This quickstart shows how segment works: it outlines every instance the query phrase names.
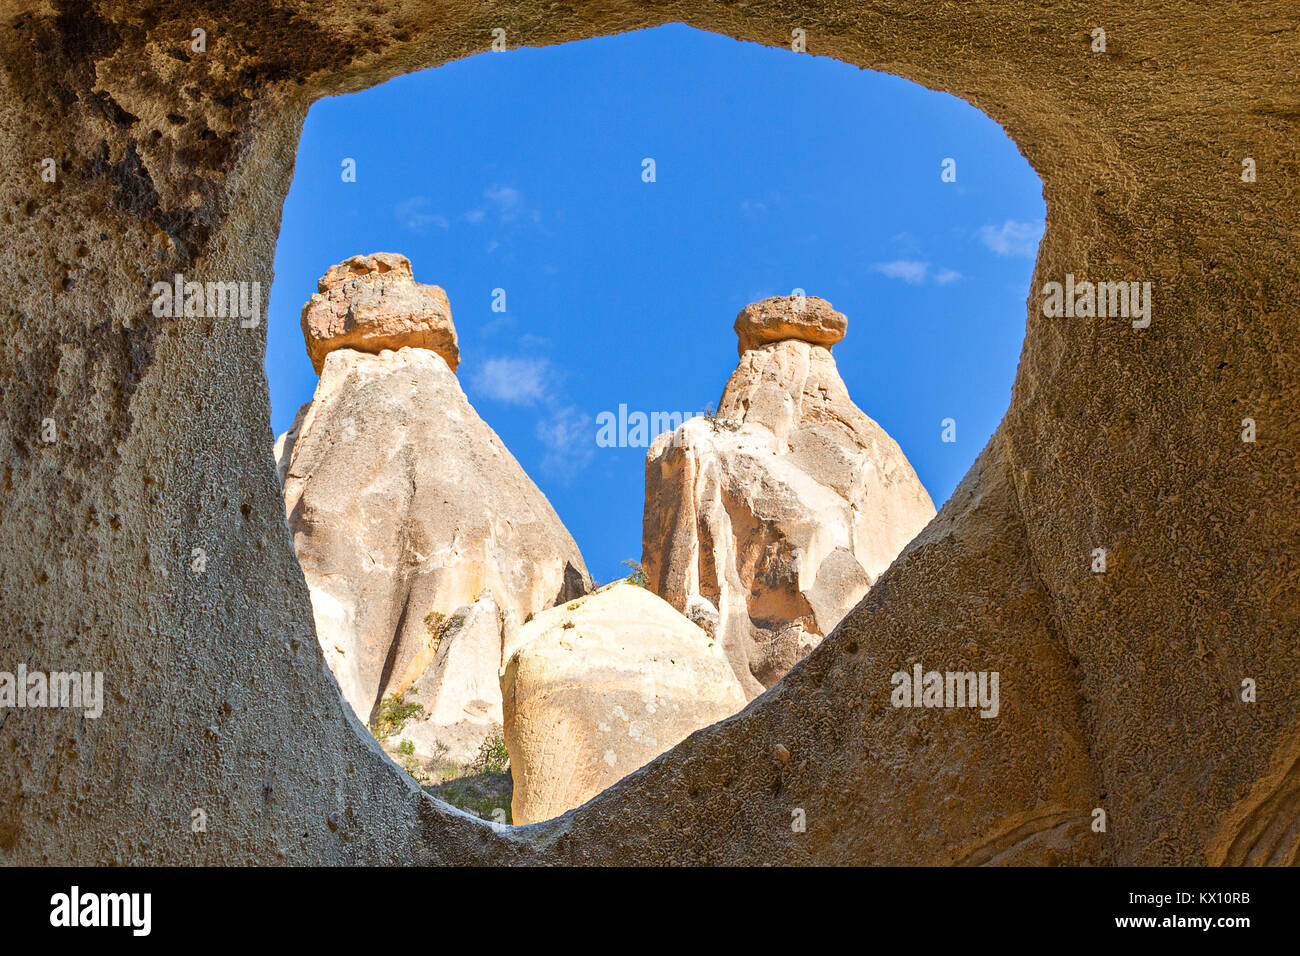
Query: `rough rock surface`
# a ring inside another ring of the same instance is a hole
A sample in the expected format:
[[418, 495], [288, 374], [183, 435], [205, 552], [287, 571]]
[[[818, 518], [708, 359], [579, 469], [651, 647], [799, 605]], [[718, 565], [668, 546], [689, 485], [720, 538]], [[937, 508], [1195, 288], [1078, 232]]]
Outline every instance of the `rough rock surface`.
[[738, 338], [738, 355], [743, 358], [746, 352], [759, 348], [767, 343], [795, 339], [822, 346], [829, 350], [844, 338], [847, 328], [847, 319], [822, 298], [804, 296], [766, 298], [746, 306], [737, 316], [734, 325]]
[[[0, 731], [0, 861], [10, 864], [891, 863], [1285, 863], [1297, 859], [1300, 723], [1300, 610], [1294, 542], [1300, 525], [1297, 208], [1294, 1], [1097, 3], [1086, 21], [1075, 5], [1006, 0], [979, 5], [900, 1], [889, 12], [849, 1], [827, 22], [825, 4], [779, 0], [767, 5], [605, 3], [539, 15], [535, 5], [444, 6], [377, 0], [362, 17], [344, 2], [209, 5], [207, 54], [186, 53], [196, 14], [190, 6], [17, 1], [0, 16], [1, 261], [7, 278], [0, 363], [0, 661], [104, 671], [107, 705], [98, 720], [38, 708], [7, 710]], [[271, 283], [277, 229], [309, 103], [487, 50], [491, 25], [515, 22], [510, 45], [558, 43], [671, 22], [788, 49], [791, 24], [807, 25], [811, 53], [895, 74], [967, 100], [1001, 125], [1042, 178], [1048, 222], [1027, 294], [1026, 339], [1006, 418], [956, 493], [847, 620], [774, 688], [724, 724], [703, 730], [564, 818], [500, 833], [424, 796], [342, 706], [312, 631], [310, 599], [295, 561], [271, 454], [264, 326], [152, 317], [149, 284], [174, 276]], [[910, 664], [1002, 670], [1001, 716], [889, 707], [890, 674]], [[1043, 285], [1066, 276], [1153, 281], [1153, 323], [1043, 317]], [[207, 834], [189, 834], [195, 804], [211, 811]], [[1091, 24], [1106, 24], [1108, 52], [1091, 52]], [[1091, 573], [1094, 548], [1111, 549], [1107, 573]], [[1255, 704], [1240, 700], [1245, 676], [1261, 686]], [[1112, 821], [1104, 834], [1089, 827], [1098, 806]], [[1259, 424], [1256, 443], [1240, 440], [1245, 417]], [[42, 442], [43, 419], [58, 423], [58, 442]], [[806, 812], [806, 832], [791, 832], [792, 808]], [[1245, 157], [1259, 165], [1255, 183], [1240, 178]], [[59, 180], [38, 176], [48, 151]]]
[[273, 455], [275, 460], [277, 476], [282, 489], [287, 479], [287, 474], [293, 451], [304, 419], [312, 403], [308, 401], [300, 406], [289, 428], [277, 438], [273, 447]]
[[[503, 611], [518, 618], [586, 592], [591, 585], [578, 548], [543, 495], [469, 403], [442, 355], [425, 347], [403, 347], [374, 355], [344, 347], [328, 352], [313, 400], [280, 443], [280, 457], [288, 456], [284, 485], [285, 509], [298, 558], [310, 591], [318, 639], [345, 698], [359, 716], [370, 720], [384, 697], [403, 693], [435, 662], [446, 618], [490, 592]], [[441, 679], [478, 683], [500, 665], [499, 650], [482, 675]], [[340, 287], [370, 298], [371, 289], [346, 282]]]
[[472, 605], [455, 610], [438, 630], [433, 656], [424, 672], [416, 680], [406, 698], [422, 707], [422, 715], [404, 727], [391, 743], [395, 746], [408, 739], [413, 745], [414, 756], [423, 760], [442, 758], [464, 764], [476, 757], [481, 742], [503, 722], [502, 697], [499, 675], [502, 655], [504, 617], [490, 590], [486, 592]]
[[852, 403], [828, 346], [845, 336], [846, 318], [817, 297], [770, 298], [745, 307], [735, 322], [741, 345], [740, 362], [726, 385], [715, 419], [697, 418], [655, 439], [647, 455], [642, 564], [650, 588], [718, 637], [750, 697], [772, 685], [841, 621], [903, 548], [935, 514], [933, 504], [896, 442]]
[[458, 342], [447, 297], [440, 287], [415, 283], [409, 259], [393, 252], [354, 256], [330, 268], [318, 283], [318, 292], [312, 295], [302, 310], [301, 324], [312, 366], [320, 376], [326, 356], [335, 349], [348, 348], [371, 353], [397, 349], [404, 346], [425, 348], [437, 352], [455, 373], [459, 360]]
[[514, 785], [511, 816], [517, 825], [549, 819], [578, 806], [671, 747], [696, 730], [737, 712], [746, 703], [741, 687], [716, 641], [647, 589], [628, 583], [615, 583], [588, 596], [541, 613], [520, 628], [506, 648], [507, 657], [501, 673], [506, 739]]

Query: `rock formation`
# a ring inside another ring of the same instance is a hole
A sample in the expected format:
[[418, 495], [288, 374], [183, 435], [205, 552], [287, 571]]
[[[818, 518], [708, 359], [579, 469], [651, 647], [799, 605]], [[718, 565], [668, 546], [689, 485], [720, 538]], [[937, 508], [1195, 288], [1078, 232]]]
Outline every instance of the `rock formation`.
[[[442, 290], [416, 284], [404, 256], [357, 256], [329, 270], [303, 311], [303, 332], [322, 373], [315, 395], [277, 445], [288, 522], [311, 597], [318, 639], [345, 699], [362, 719], [371, 717], [384, 696], [400, 694], [424, 677], [420, 691], [438, 718], [457, 726], [456, 739], [484, 713], [500, 712], [495, 676], [500, 660], [498, 612], [519, 618], [589, 591], [590, 582], [579, 550], [546, 499], [468, 402], [454, 374], [455, 332]], [[451, 621], [471, 614], [474, 627]], [[496, 653], [485, 648], [497, 628]]]
[[801, 297], [770, 298], [747, 306], [738, 316], [739, 363], [725, 387], [715, 418], [695, 418], [655, 439], [647, 455], [642, 564], [650, 588], [718, 638], [750, 697], [774, 683], [846, 615], [903, 548], [935, 514], [933, 503], [896, 442], [851, 402], [830, 349], [845, 336], [847, 319], [821, 298]]
[[436, 625], [436, 645], [427, 668], [416, 680], [405, 698], [421, 706], [422, 714], [394, 736], [393, 744], [410, 741], [416, 758], [428, 759], [441, 757], [464, 764], [474, 759], [482, 740], [503, 724], [502, 697], [499, 677], [505, 619], [490, 589], [472, 605], [458, 609]]
[[426, 348], [438, 353], [454, 373], [459, 363], [458, 344], [447, 297], [440, 287], [415, 283], [408, 258], [391, 252], [355, 256], [330, 268], [318, 283], [318, 289], [302, 310], [301, 323], [313, 367], [320, 376], [327, 353], [344, 347], [371, 353], [408, 347]]
[[504, 699], [505, 733], [514, 783], [512, 815], [516, 824], [538, 822], [579, 806], [617, 780], [636, 770], [698, 729], [733, 714], [745, 704], [745, 696], [719, 645], [654, 593], [622, 581], [579, 599], [538, 614], [507, 639], [501, 682]]

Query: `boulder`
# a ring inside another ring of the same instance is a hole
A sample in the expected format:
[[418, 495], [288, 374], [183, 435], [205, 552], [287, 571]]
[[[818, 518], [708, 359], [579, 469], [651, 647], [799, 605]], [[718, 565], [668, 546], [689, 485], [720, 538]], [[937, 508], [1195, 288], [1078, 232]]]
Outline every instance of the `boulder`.
[[737, 316], [734, 327], [738, 337], [738, 352], [740, 356], [769, 342], [795, 339], [830, 348], [845, 337], [848, 320], [825, 300], [815, 297], [791, 296], [769, 298], [746, 306]]
[[852, 403], [829, 348], [846, 332], [846, 319], [818, 297], [771, 298], [744, 308], [735, 322], [742, 354], [720, 400], [716, 418], [692, 418], [674, 432], [658, 435], [647, 453], [642, 565], [648, 587], [718, 638], [749, 696], [769, 687], [837, 625], [935, 512], [933, 503], [895, 440]]
[[335, 349], [346, 348], [372, 353], [408, 346], [437, 351], [454, 373], [459, 363], [458, 343], [446, 294], [440, 287], [415, 283], [409, 260], [404, 255], [381, 253], [354, 256], [330, 268], [318, 282], [318, 291], [306, 302], [301, 315], [301, 324], [312, 366], [320, 376], [326, 356]]
[[511, 816], [516, 824], [547, 820], [579, 805], [700, 729], [742, 709], [746, 697], [718, 643], [655, 594], [633, 584], [619, 581], [588, 596], [538, 614], [509, 639], [501, 677], [505, 734], [514, 786]]

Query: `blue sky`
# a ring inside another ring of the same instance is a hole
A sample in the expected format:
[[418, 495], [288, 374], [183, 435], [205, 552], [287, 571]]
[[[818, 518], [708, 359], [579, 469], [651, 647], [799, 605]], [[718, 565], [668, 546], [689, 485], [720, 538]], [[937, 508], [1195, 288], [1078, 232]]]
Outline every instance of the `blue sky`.
[[[594, 578], [601, 583], [626, 573], [620, 561], [640, 558], [645, 449], [597, 447], [595, 417], [604, 410], [697, 411], [717, 399], [737, 360], [733, 318], [749, 302], [801, 288], [828, 300], [848, 317], [848, 334], [833, 351], [854, 402], [899, 441], [937, 505], [949, 498], [1007, 408], [1024, 333], [1027, 293], [1045, 212], [1040, 181], [998, 124], [965, 102], [883, 73], [675, 26], [544, 48], [489, 52], [311, 106], [284, 210], [268, 312], [268, 367], [274, 432], [282, 432], [317, 385], [302, 341], [299, 312], [326, 268], [354, 254], [388, 250], [409, 256], [417, 280], [446, 289], [461, 344], [460, 380], [473, 404], [545, 493], [581, 547]], [[957, 442], [941, 442], [941, 421], [957, 420]], [[956, 182], [941, 181], [943, 159], [956, 160]], [[492, 311], [493, 289], [505, 289], [506, 313]], [[345, 157], [356, 160], [356, 182], [341, 177]], [[641, 178], [646, 157], [655, 159], [655, 183]]]

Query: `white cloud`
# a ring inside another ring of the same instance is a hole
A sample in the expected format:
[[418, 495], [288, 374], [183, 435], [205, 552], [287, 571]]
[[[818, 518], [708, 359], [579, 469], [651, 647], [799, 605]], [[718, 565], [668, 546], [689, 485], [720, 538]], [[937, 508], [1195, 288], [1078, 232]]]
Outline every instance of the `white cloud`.
[[877, 263], [872, 266], [873, 270], [881, 273], [890, 278], [899, 279], [909, 284], [918, 285], [924, 282], [929, 268], [929, 263], [912, 260], [896, 260], [888, 263]]
[[397, 218], [406, 228], [418, 231], [424, 230], [431, 225], [443, 229], [448, 229], [450, 224], [446, 217], [432, 210], [432, 201], [426, 196], [414, 196], [400, 202], [394, 207], [394, 212]]
[[541, 211], [526, 204], [522, 191], [509, 185], [493, 184], [483, 191], [483, 204], [467, 211], [459, 218], [469, 224], [495, 226], [502, 231], [499, 235], [490, 239], [486, 246], [486, 252], [491, 253], [504, 245], [513, 245], [515, 238], [530, 225], [542, 229], [542, 216]]
[[595, 453], [595, 434], [592, 417], [573, 406], [565, 406], [554, 410], [537, 422], [536, 431], [537, 437], [546, 445], [540, 465], [544, 471], [563, 480], [568, 481], [589, 464]]
[[928, 281], [942, 286], [964, 278], [960, 272], [946, 267], [935, 267], [932, 273], [930, 262], [908, 259], [902, 259], [884, 263], [874, 263], [871, 269], [893, 279], [898, 279], [912, 285], [921, 285]]
[[985, 225], [978, 230], [978, 235], [985, 245], [1000, 256], [1011, 256], [1029, 258], [1034, 258], [1043, 232], [1042, 226], [1014, 220], [1006, 220], [1001, 226]]
[[[512, 231], [528, 224], [540, 227], [543, 219], [541, 212], [525, 203], [522, 191], [509, 185], [494, 184], [483, 191], [484, 204], [463, 213], [455, 221], [476, 225], [493, 222]], [[416, 231], [425, 231], [431, 226], [446, 230], [451, 227], [451, 219], [435, 210], [429, 196], [412, 196], [394, 205], [395, 217], [404, 228]], [[501, 244], [494, 239], [489, 251]]]
[[484, 197], [500, 209], [510, 209], [519, 205], [522, 197], [520, 191], [513, 187], [501, 185], [493, 185], [484, 191]]
[[545, 358], [496, 357], [488, 359], [474, 376], [473, 380], [475, 387], [489, 398], [511, 404], [529, 405], [545, 398], [550, 390], [551, 366]]
[[902, 255], [917, 255], [921, 254], [922, 247], [917, 238], [909, 232], [905, 231], [894, 236], [893, 241], [894, 247], [898, 249]]

